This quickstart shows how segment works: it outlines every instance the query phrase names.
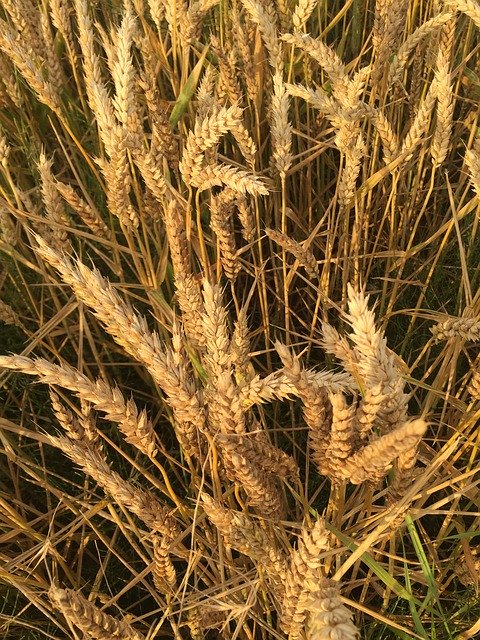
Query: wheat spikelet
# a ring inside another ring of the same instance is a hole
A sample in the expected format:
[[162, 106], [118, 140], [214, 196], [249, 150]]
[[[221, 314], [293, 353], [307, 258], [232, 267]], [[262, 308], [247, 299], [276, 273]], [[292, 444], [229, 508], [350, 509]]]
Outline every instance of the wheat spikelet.
[[52, 224], [51, 233], [51, 241], [58, 247], [65, 247], [68, 242], [68, 233], [61, 227], [71, 227], [71, 222], [66, 213], [63, 201], [57, 190], [53, 174], [51, 170], [53, 161], [47, 159], [43, 152], [39, 156], [38, 169], [40, 174], [42, 198], [46, 211], [46, 219]]
[[269, 192], [264, 183], [257, 177], [247, 172], [228, 165], [208, 165], [201, 168], [199, 173], [191, 179], [190, 184], [196, 187], [200, 191], [210, 189], [215, 186], [223, 186], [228, 187], [242, 195], [248, 193], [254, 196], [267, 195]]
[[48, 78], [59, 94], [61, 93], [66, 83], [66, 79], [56, 51], [54, 39], [52, 35], [49, 15], [45, 8], [41, 8], [39, 17], [40, 19], [40, 31], [42, 38], [43, 50], [42, 57], [44, 57], [48, 71]]
[[39, 101], [46, 105], [55, 113], [60, 114], [62, 109], [60, 100], [57, 91], [50, 81], [45, 78], [41, 68], [41, 64], [34, 52], [25, 42], [20, 43], [16, 35], [7, 24], [1, 21], [0, 26], [0, 48], [13, 63], [17, 68], [20, 73], [36, 94]]
[[316, 586], [322, 578], [322, 560], [318, 558], [322, 552], [331, 549], [331, 538], [322, 519], [318, 519], [311, 529], [304, 526], [298, 541], [298, 548], [292, 551], [291, 558], [285, 581], [285, 591], [279, 624], [282, 629], [288, 636], [289, 640], [296, 640], [301, 637], [301, 632], [304, 627], [308, 609], [308, 603], [312, 592], [316, 590]]
[[156, 449], [154, 430], [144, 411], [140, 412], [132, 399], [126, 401], [118, 388], [111, 388], [106, 382], [99, 380], [92, 382], [83, 374], [76, 369], [64, 363], [60, 366], [52, 364], [41, 358], [34, 359], [18, 356], [1, 356], [0, 361], [0, 367], [12, 369], [31, 375], [38, 375], [45, 384], [61, 386], [75, 393], [80, 399], [91, 403], [99, 411], [106, 414], [106, 419], [116, 422], [127, 440], [146, 455], [151, 456], [155, 455]]
[[130, 171], [128, 155], [129, 135], [126, 130], [118, 127], [111, 133], [109, 146], [110, 152], [110, 162], [99, 161], [105, 179], [108, 205], [110, 212], [118, 218], [121, 223], [126, 229], [138, 227], [139, 223], [138, 215], [130, 201], [130, 193], [132, 180]]
[[133, 40], [136, 34], [137, 26], [129, 4], [127, 2], [126, 9], [116, 35], [115, 59], [112, 70], [112, 77], [114, 82], [116, 94], [112, 102], [117, 119], [128, 131], [129, 143], [138, 147], [142, 143], [143, 133], [136, 104], [135, 75], [131, 51]]
[[301, 31], [304, 27], [308, 20], [312, 14], [319, 0], [299, 0], [296, 6], [292, 16], [292, 22], [293, 26], [296, 31]]
[[480, 202], [480, 138], [476, 140], [472, 149], [468, 149], [465, 154], [465, 163], [468, 167], [469, 179], [472, 186]]
[[377, 37], [381, 34], [376, 43], [376, 50], [375, 63], [372, 76], [374, 86], [378, 85], [388, 63], [389, 56], [391, 51], [396, 49], [402, 33], [405, 27], [408, 9], [408, 0], [386, 0], [381, 11], [379, 13], [379, 22], [382, 23], [380, 28], [376, 32]]
[[218, 442], [226, 472], [230, 479], [242, 486], [248, 498], [248, 503], [266, 518], [270, 518], [276, 522], [285, 516], [285, 504], [276, 479], [249, 457], [249, 450], [240, 446], [236, 438], [220, 438]]
[[369, 297], [357, 292], [349, 285], [348, 290], [348, 304], [349, 314], [344, 316], [353, 329], [349, 336], [355, 346], [354, 350], [356, 363], [356, 369], [360, 374], [366, 387], [370, 388], [380, 383], [387, 387], [395, 383], [400, 378], [396, 367], [394, 354], [387, 351], [386, 342], [383, 332], [376, 328], [374, 314], [368, 307]]
[[61, 450], [76, 464], [82, 468], [84, 472], [96, 481], [106, 493], [110, 495], [115, 502], [123, 506], [140, 519], [151, 531], [158, 532], [172, 540], [178, 534], [174, 521], [170, 514], [170, 510], [166, 507], [161, 505], [151, 492], [135, 487], [110, 468], [101, 453], [84, 442], [77, 442], [65, 437], [48, 436], [50, 443]]
[[253, 23], [257, 24], [261, 33], [264, 43], [269, 55], [269, 63], [274, 71], [281, 69], [283, 64], [283, 57], [281, 45], [278, 37], [277, 26], [277, 20], [273, 6], [269, 3], [262, 4], [256, 0], [241, 0], [243, 6]]
[[240, 270], [240, 265], [237, 256], [235, 237], [232, 222], [233, 207], [236, 197], [236, 193], [229, 189], [225, 189], [218, 196], [212, 196], [210, 204], [210, 211], [211, 215], [210, 224], [213, 231], [217, 237], [220, 253], [220, 258], [223, 269], [228, 279], [233, 283], [235, 280]]
[[75, 50], [71, 24], [71, 5], [68, 0], [49, 0], [50, 13], [53, 24], [63, 37], [69, 49], [69, 54], [74, 56], [72, 61], [76, 61]]
[[11, 68], [11, 65], [5, 55], [4, 55], [0, 49], [0, 74], [1, 84], [4, 88], [6, 94], [5, 98], [10, 100], [15, 107], [20, 108], [23, 102], [23, 98]]
[[319, 278], [319, 274], [317, 262], [313, 254], [310, 249], [306, 249], [295, 240], [280, 232], [266, 227], [265, 231], [267, 236], [285, 250], [292, 254], [306, 270], [308, 275], [312, 278]]
[[170, 558], [169, 548], [170, 543], [167, 538], [156, 535], [153, 538], [153, 566], [152, 571], [154, 583], [157, 590], [165, 594], [169, 594], [174, 590], [177, 580], [175, 568]]
[[280, 586], [285, 576], [285, 557], [276, 547], [274, 540], [253, 520], [247, 514], [225, 508], [217, 501], [204, 493], [201, 496], [203, 507], [209, 519], [219, 531], [226, 545], [261, 563], [262, 567], [273, 582]]
[[250, 42], [254, 41], [253, 33], [251, 39], [247, 32], [248, 28], [247, 24], [243, 22], [238, 14], [234, 11], [233, 25], [234, 25], [236, 41], [240, 58], [242, 72], [248, 98], [255, 104], [259, 88], [256, 81], [255, 65]]
[[93, 207], [80, 197], [71, 185], [55, 180], [55, 187], [66, 202], [79, 216], [88, 228], [97, 236], [113, 242], [114, 238], [113, 234], [102, 219], [100, 214], [97, 209]]
[[453, 17], [443, 28], [437, 59], [435, 78], [436, 84], [437, 108], [437, 117], [435, 130], [431, 148], [431, 154], [435, 164], [440, 165], [445, 159], [448, 151], [452, 127], [454, 104], [452, 82], [450, 70], [450, 61], [454, 38], [456, 21]]
[[460, 338], [463, 340], [475, 342], [480, 341], [480, 322], [475, 318], [470, 318], [466, 317], [460, 318], [449, 317], [449, 318], [436, 324], [430, 329], [436, 341], [447, 340], [451, 338]]
[[288, 115], [289, 107], [289, 97], [280, 71], [276, 70], [273, 76], [273, 92], [271, 102], [270, 127], [272, 142], [272, 154], [271, 163], [278, 173], [283, 181], [292, 163], [292, 155], [291, 151], [292, 143], [292, 127], [289, 121]]
[[459, 11], [465, 14], [470, 17], [476, 26], [480, 28], [480, 4], [474, 0], [447, 0], [446, 5], [453, 10]]
[[48, 594], [52, 603], [65, 617], [67, 621], [79, 628], [87, 637], [93, 640], [110, 640], [115, 637], [124, 640], [145, 640], [145, 636], [135, 630], [125, 621], [118, 620], [102, 611], [91, 602], [85, 599], [79, 592], [68, 589], [62, 589], [52, 585]]
[[318, 583], [318, 590], [312, 592], [308, 605], [308, 619], [306, 629], [306, 636], [307, 640], [317, 640], [331, 638], [337, 640], [358, 640], [360, 636], [359, 631], [354, 624], [352, 614], [341, 601], [339, 584], [331, 580], [324, 578]]
[[18, 235], [17, 233], [16, 226], [12, 219], [9, 209], [0, 201], [0, 238], [2, 242], [9, 246], [14, 247], [17, 242]]
[[70, 438], [75, 441], [86, 441], [93, 447], [100, 447], [99, 435], [92, 422], [87, 416], [83, 416], [83, 420], [78, 419], [71, 410], [66, 407], [60, 400], [59, 396], [51, 388], [49, 392], [51, 404], [57, 420]]
[[220, 101], [223, 101], [226, 96], [231, 105], [242, 105], [243, 101], [243, 92], [238, 81], [237, 68], [236, 70], [237, 63], [235, 51], [228, 44], [228, 40], [222, 47], [219, 40], [216, 36], [211, 36], [210, 41], [218, 63], [219, 69], [219, 85], [217, 85], [217, 95]]
[[335, 394], [331, 393], [329, 397], [331, 408], [331, 422], [329, 442], [324, 458], [328, 466], [328, 470], [322, 471], [317, 461], [318, 457], [318, 445], [316, 448], [317, 456], [311, 455], [317, 463], [321, 474], [328, 475], [334, 482], [340, 480], [342, 476], [341, 469], [347, 459], [351, 456], [355, 441], [354, 421], [356, 408], [354, 404], [348, 406], [344, 396], [339, 393]]
[[50, 248], [41, 238], [37, 237], [38, 253], [60, 273], [64, 281], [71, 286], [76, 296], [90, 308], [117, 342], [131, 355], [146, 366], [155, 381], [165, 393], [179, 420], [189, 422], [201, 429], [205, 419], [203, 409], [196, 390], [184, 385], [184, 379], [175, 368], [171, 368], [168, 356], [161, 348], [158, 335], [150, 332], [144, 319], [125, 304], [107, 280], [103, 278], [97, 270], [91, 270], [78, 260], [74, 266], [69, 259]]
[[8, 165], [8, 160], [11, 150], [11, 149], [4, 134], [3, 129], [0, 128], [0, 163], [5, 169]]
[[387, 85], [390, 86], [396, 83], [400, 80], [411, 53], [424, 39], [441, 28], [452, 19], [453, 13], [441, 13], [420, 24], [415, 30], [405, 41], [398, 50], [392, 62], [388, 71]]
[[345, 337], [340, 335], [338, 331], [327, 322], [322, 322], [321, 329], [322, 338], [321, 345], [325, 351], [340, 360], [344, 369], [351, 374], [354, 378], [358, 378], [358, 356], [350, 345]]
[[306, 52], [324, 68], [329, 77], [332, 82], [334, 97], [344, 106], [350, 106], [347, 102], [349, 79], [344, 65], [334, 50], [324, 43], [319, 38], [315, 39], [306, 34], [295, 33], [293, 34], [283, 34], [282, 40], [299, 48]]
[[0, 322], [8, 325], [12, 325], [20, 327], [24, 327], [23, 326], [18, 316], [18, 315], [11, 306], [4, 302], [5, 301], [0, 300]]
[[335, 142], [342, 153], [344, 157], [344, 165], [342, 169], [337, 191], [340, 205], [346, 209], [351, 205], [355, 195], [355, 185], [360, 172], [360, 164], [365, 153], [366, 148], [360, 128], [355, 125], [352, 128], [351, 123], [347, 122], [341, 126], [335, 137]]
[[401, 452], [395, 462], [394, 469], [395, 473], [393, 481], [389, 484], [388, 489], [387, 504], [391, 504], [403, 498], [412, 484], [417, 457], [418, 447], [420, 441], [419, 439], [415, 446], [408, 448]]
[[410, 422], [406, 422], [399, 427], [365, 446], [349, 458], [341, 471], [344, 478], [349, 480], [353, 484], [368, 482], [376, 483], [383, 478], [391, 467], [394, 460], [406, 451], [415, 448], [426, 430], [427, 425], [423, 420], [418, 419]]
[[383, 385], [380, 383], [370, 388], [366, 389], [364, 397], [360, 404], [356, 413], [356, 421], [359, 435], [361, 440], [365, 440], [371, 434], [379, 413], [387, 401], [388, 397], [383, 391]]
[[474, 400], [480, 400], [480, 372], [474, 371], [468, 386], [468, 391]]
[[204, 163], [204, 151], [216, 145], [224, 134], [231, 130], [233, 126], [238, 126], [241, 122], [241, 109], [236, 105], [229, 107], [223, 107], [208, 117], [201, 119], [197, 117], [193, 131], [189, 132], [185, 149], [179, 166], [183, 179], [186, 184], [191, 184], [198, 187], [198, 180], [199, 176], [202, 172], [202, 166]]
[[116, 142], [113, 133], [117, 126], [114, 110], [107, 90], [101, 74], [100, 58], [95, 51], [94, 42], [94, 32], [92, 23], [89, 13], [89, 3], [85, 0], [75, 0], [75, 10], [79, 32], [79, 41], [83, 57], [83, 67], [86, 91], [89, 104], [98, 125], [102, 141], [105, 146], [107, 153], [111, 158], [113, 148], [112, 143]]

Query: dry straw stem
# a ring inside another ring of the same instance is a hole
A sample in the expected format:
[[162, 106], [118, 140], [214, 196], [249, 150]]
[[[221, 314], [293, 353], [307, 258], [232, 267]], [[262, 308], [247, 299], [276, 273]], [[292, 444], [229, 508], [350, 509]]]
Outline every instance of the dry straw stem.
[[205, 419], [203, 408], [197, 392], [185, 384], [186, 376], [180, 375], [177, 369], [172, 367], [166, 352], [162, 349], [158, 335], [148, 329], [145, 319], [134, 312], [134, 310], [123, 301], [107, 279], [103, 278], [98, 270], [91, 270], [78, 260], [72, 263], [70, 259], [50, 248], [41, 237], [37, 237], [37, 252], [60, 273], [64, 282], [70, 285], [78, 299], [88, 306], [104, 326], [106, 330], [126, 352], [143, 364], [166, 395], [168, 400], [180, 422], [189, 422], [201, 429]]
[[286, 562], [284, 554], [278, 549], [274, 539], [255, 521], [250, 518], [248, 514], [225, 508], [217, 501], [203, 492], [201, 498], [203, 507], [209, 519], [218, 530], [227, 546], [233, 548], [258, 562], [269, 578], [279, 587], [285, 578]]
[[311, 528], [304, 526], [298, 541], [298, 548], [291, 551], [291, 558], [285, 580], [285, 590], [281, 614], [279, 621], [280, 627], [288, 636], [289, 640], [296, 640], [301, 637], [308, 611], [308, 604], [312, 592], [316, 591], [318, 583], [322, 578], [322, 566], [323, 562], [319, 557], [321, 553], [331, 549], [331, 536], [327, 531], [323, 520], [319, 518]]
[[476, 342], [480, 340], [480, 322], [475, 318], [457, 318], [451, 317], [439, 323], [430, 328], [435, 340], [438, 341], [447, 340], [453, 338], [460, 338], [466, 341]]
[[102, 489], [111, 497], [114, 502], [124, 507], [139, 518], [151, 531], [160, 533], [171, 540], [179, 534], [169, 508], [162, 506], [151, 492], [136, 487], [124, 479], [117, 473], [111, 469], [101, 453], [86, 442], [76, 442], [66, 437], [47, 436], [52, 445], [58, 448], [76, 464], [82, 468], [84, 472], [97, 482]]
[[365, 482], [375, 483], [381, 480], [392, 466], [393, 461], [406, 451], [415, 449], [425, 432], [427, 427], [426, 421], [418, 419], [410, 422], [406, 422], [392, 431], [365, 446], [349, 458], [341, 470], [343, 478], [348, 480], [353, 484], [359, 484]]
[[84, 633], [86, 638], [93, 640], [111, 640], [117, 638], [124, 640], [145, 640], [145, 636], [135, 630], [126, 621], [117, 619], [103, 612], [91, 602], [84, 598], [80, 592], [69, 589], [62, 589], [52, 584], [49, 591], [49, 597], [52, 603], [64, 616], [69, 623], [77, 627]]
[[342, 602], [340, 596], [340, 585], [332, 580], [325, 578], [320, 581], [318, 585], [318, 589], [312, 592], [308, 605], [309, 614], [306, 629], [306, 636], [307, 640], [333, 639], [338, 640], [358, 640], [360, 636], [359, 631], [353, 622], [353, 615]]
[[265, 230], [267, 236], [286, 251], [292, 254], [298, 261], [300, 265], [304, 267], [310, 277], [318, 279], [319, 278], [319, 274], [317, 262], [311, 250], [305, 248], [295, 240], [285, 234], [273, 229], [267, 228]]
[[105, 418], [118, 424], [127, 441], [135, 446], [147, 456], [154, 456], [156, 452], [155, 435], [152, 424], [148, 419], [145, 411], [139, 412], [132, 398], [126, 402], [119, 388], [111, 388], [106, 382], [99, 380], [92, 382], [83, 374], [66, 363], [55, 365], [42, 358], [32, 359], [26, 357], [13, 355], [15, 356], [0, 356], [0, 367], [16, 370], [26, 374], [39, 376], [43, 383], [60, 386], [74, 392], [81, 400], [91, 403], [96, 410], [106, 414]]

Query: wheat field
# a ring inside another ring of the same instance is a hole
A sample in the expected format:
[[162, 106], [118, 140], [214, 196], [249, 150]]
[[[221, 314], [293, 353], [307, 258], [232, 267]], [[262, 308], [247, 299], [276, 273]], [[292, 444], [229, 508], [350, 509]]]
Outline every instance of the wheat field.
[[0, 639], [101, 640], [309, 640], [470, 639], [480, 634], [480, 426], [480, 237], [480, 3], [467, 0], [0, 0]]

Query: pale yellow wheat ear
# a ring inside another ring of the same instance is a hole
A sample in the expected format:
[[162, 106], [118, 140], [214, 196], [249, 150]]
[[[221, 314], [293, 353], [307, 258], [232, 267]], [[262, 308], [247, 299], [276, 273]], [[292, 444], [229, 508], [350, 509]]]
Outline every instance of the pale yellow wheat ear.
[[136, 630], [127, 622], [123, 620], [119, 620], [104, 612], [89, 601], [79, 592], [71, 589], [62, 589], [52, 585], [48, 594], [52, 603], [64, 616], [69, 623], [81, 631], [92, 640], [110, 640], [115, 637], [121, 640], [145, 640], [145, 636]]
[[312, 593], [308, 605], [309, 614], [306, 627], [306, 636], [307, 640], [316, 640], [329, 638], [337, 640], [359, 640], [360, 636], [360, 632], [353, 622], [353, 613], [344, 605], [340, 596], [340, 586], [338, 583], [328, 579], [322, 579], [318, 584], [318, 589]]

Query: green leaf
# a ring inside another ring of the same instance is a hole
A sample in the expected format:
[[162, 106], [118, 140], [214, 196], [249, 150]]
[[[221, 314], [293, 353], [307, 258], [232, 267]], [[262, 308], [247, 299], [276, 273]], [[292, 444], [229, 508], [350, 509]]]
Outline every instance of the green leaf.
[[178, 96], [170, 117], [169, 121], [172, 127], [175, 127], [186, 110], [191, 99], [197, 87], [204, 62], [209, 46], [208, 44], [204, 49], [202, 54]]

